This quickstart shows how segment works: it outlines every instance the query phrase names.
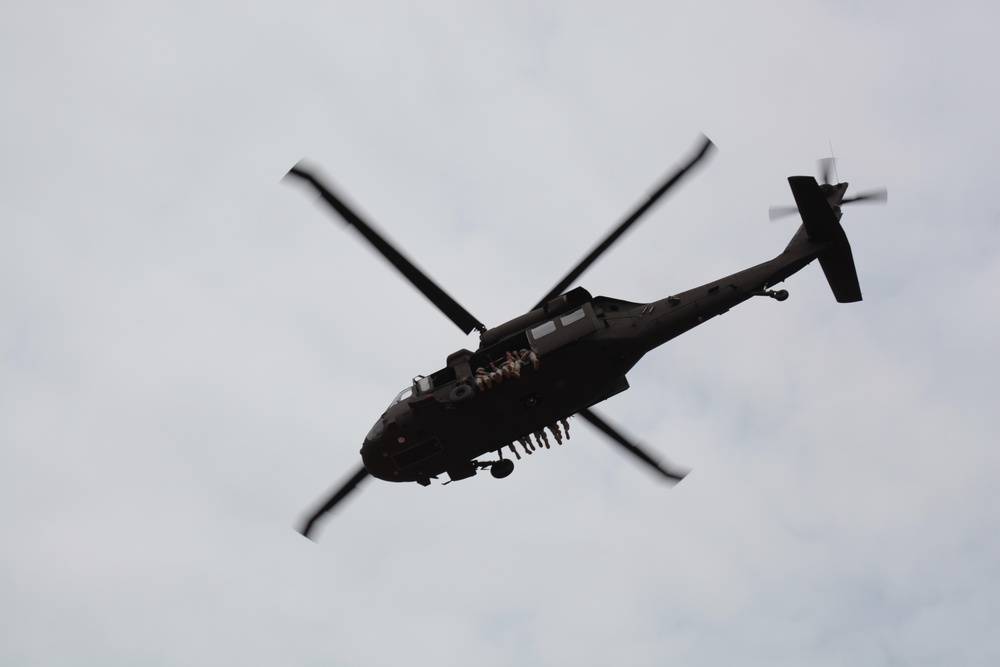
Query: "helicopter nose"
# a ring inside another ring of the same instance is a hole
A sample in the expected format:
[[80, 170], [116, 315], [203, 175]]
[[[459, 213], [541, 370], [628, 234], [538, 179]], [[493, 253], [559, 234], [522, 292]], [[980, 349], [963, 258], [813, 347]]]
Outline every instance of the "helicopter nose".
[[391, 459], [386, 457], [381, 454], [375, 454], [368, 456], [363, 455], [362, 459], [365, 467], [373, 477], [386, 481], [392, 481], [396, 482], [400, 481], [399, 476], [399, 471], [395, 469]]
[[378, 438], [371, 438], [371, 432], [362, 444], [361, 453], [362, 460], [366, 468], [374, 477], [386, 480], [393, 480], [393, 464], [389, 455], [387, 438], [382, 437], [385, 433], [380, 433]]

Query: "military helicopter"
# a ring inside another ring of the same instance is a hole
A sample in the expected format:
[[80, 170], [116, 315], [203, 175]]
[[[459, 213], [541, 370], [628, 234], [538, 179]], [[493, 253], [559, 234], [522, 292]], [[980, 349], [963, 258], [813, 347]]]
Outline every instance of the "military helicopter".
[[443, 368], [415, 380], [395, 397], [364, 438], [361, 450], [362, 466], [307, 517], [299, 531], [308, 538], [319, 518], [334, 508], [369, 476], [392, 482], [414, 482], [425, 486], [443, 474], [453, 482], [471, 477], [488, 468], [494, 478], [504, 478], [514, 470], [514, 460], [503, 457], [506, 448], [520, 460], [517, 444], [529, 456], [536, 448], [549, 447], [549, 433], [560, 443], [569, 435], [569, 417], [581, 417], [672, 483], [681, 480], [687, 472], [667, 467], [594, 412], [593, 406], [629, 388], [626, 373], [649, 351], [758, 295], [784, 302], [789, 292], [770, 289], [817, 259], [838, 302], [858, 302], [862, 297], [849, 241], [840, 223], [842, 203], [885, 199], [884, 190], [844, 199], [848, 183], [829, 183], [830, 164], [823, 169], [823, 184], [808, 175], [787, 178], [802, 222], [786, 248], [776, 258], [700, 286], [646, 304], [601, 296], [595, 297], [581, 287], [565, 290], [648, 210], [711, 152], [715, 145], [704, 136], [691, 156], [527, 312], [495, 327], [488, 329], [370, 226], [300, 161], [288, 174], [309, 184], [332, 208], [466, 334], [477, 329], [481, 339], [477, 350], [460, 349], [448, 356]]

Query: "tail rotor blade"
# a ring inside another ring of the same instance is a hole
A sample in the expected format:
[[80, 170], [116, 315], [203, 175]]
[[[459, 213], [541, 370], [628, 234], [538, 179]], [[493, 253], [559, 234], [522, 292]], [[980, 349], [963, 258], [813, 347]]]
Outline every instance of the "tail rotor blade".
[[675, 482], [679, 481], [687, 475], [687, 471], [681, 472], [676, 472], [668, 470], [642, 449], [627, 439], [613, 427], [589, 409], [583, 409], [578, 414], [613, 440], [665, 477]]
[[769, 220], [773, 222], [798, 212], [797, 206], [771, 206], [769, 209]]
[[622, 222], [582, 260], [554, 287], [535, 305], [533, 309], [540, 307], [563, 292], [634, 223], [671, 188], [678, 182], [715, 147], [709, 138], [703, 135], [703, 140], [693, 157], [684, 164], [669, 178], [662, 183], [648, 198], [644, 203], [639, 206]]
[[325, 503], [313, 512], [308, 518], [302, 526], [300, 530], [301, 534], [310, 539], [310, 534], [316, 522], [325, 514], [330, 511], [356, 488], [359, 483], [366, 479], [369, 475], [368, 470], [362, 467], [352, 477], [332, 494]]
[[[887, 201], [887, 191], [884, 187], [876, 190], [866, 191], [852, 197], [845, 198], [839, 203], [843, 204], [859, 202], [884, 203]], [[771, 206], [769, 209], [769, 220], [773, 222], [792, 214], [798, 213], [798, 208], [795, 206]]]
[[361, 218], [300, 162], [288, 172], [288, 175], [297, 177], [309, 183], [330, 206], [350, 225], [356, 228], [369, 243], [395, 267], [420, 291], [466, 334], [474, 330], [485, 331], [486, 327], [459, 304]]
[[828, 158], [823, 158], [818, 161], [819, 165], [819, 170], [823, 184], [831, 185], [831, 175], [833, 171], [835, 162], [834, 158], [830, 157]]
[[852, 197], [843, 199], [842, 203], [848, 203], [862, 201], [868, 201], [874, 203], [883, 203], [887, 202], [887, 189], [883, 188], [867, 191], [858, 194]]

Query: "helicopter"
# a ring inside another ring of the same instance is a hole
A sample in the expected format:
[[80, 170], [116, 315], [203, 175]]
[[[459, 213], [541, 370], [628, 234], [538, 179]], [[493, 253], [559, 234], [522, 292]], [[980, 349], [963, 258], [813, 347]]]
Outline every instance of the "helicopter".
[[691, 155], [526, 313], [488, 329], [356, 213], [302, 161], [286, 174], [307, 184], [348, 224], [465, 333], [480, 332], [477, 350], [461, 349], [447, 356], [444, 368], [419, 377], [397, 394], [366, 435], [360, 451], [362, 462], [353, 475], [308, 515], [299, 530], [309, 538], [318, 521], [370, 477], [393, 482], [413, 482], [426, 486], [443, 474], [452, 482], [468, 478], [487, 468], [499, 480], [514, 471], [514, 460], [505, 456], [505, 448], [520, 461], [519, 444], [525, 455], [550, 446], [549, 435], [560, 445], [569, 435], [569, 418], [579, 416], [671, 483], [677, 483], [688, 473], [664, 464], [594, 411], [594, 406], [628, 389], [627, 373], [649, 351], [756, 296], [786, 301], [789, 292], [772, 288], [817, 259], [837, 302], [859, 302], [862, 298], [851, 247], [840, 223], [842, 204], [863, 200], [886, 201], [884, 189], [845, 198], [848, 183], [830, 183], [831, 160], [821, 162], [821, 184], [812, 176], [792, 176], [787, 179], [796, 205], [793, 209], [772, 209], [772, 218], [797, 210], [803, 221], [783, 251], [772, 259], [714, 281], [646, 304], [591, 294], [582, 287], [567, 288], [661, 198], [714, 150], [712, 141], [703, 136]]

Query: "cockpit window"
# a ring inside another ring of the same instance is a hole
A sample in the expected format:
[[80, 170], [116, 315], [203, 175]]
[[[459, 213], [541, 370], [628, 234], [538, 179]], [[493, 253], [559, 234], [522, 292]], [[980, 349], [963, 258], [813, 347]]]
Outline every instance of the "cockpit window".
[[411, 386], [406, 388], [399, 392], [399, 393], [392, 402], [389, 407], [391, 408], [398, 403], [407, 399], [411, 397], [413, 393], [413, 387]]
[[421, 377], [416, 380], [417, 393], [422, 394], [427, 393], [431, 388], [431, 378], [425, 377]]
[[366, 437], [366, 439], [370, 441], [374, 441], [381, 437], [384, 431], [384, 425], [383, 420], [379, 419], [370, 430]]

